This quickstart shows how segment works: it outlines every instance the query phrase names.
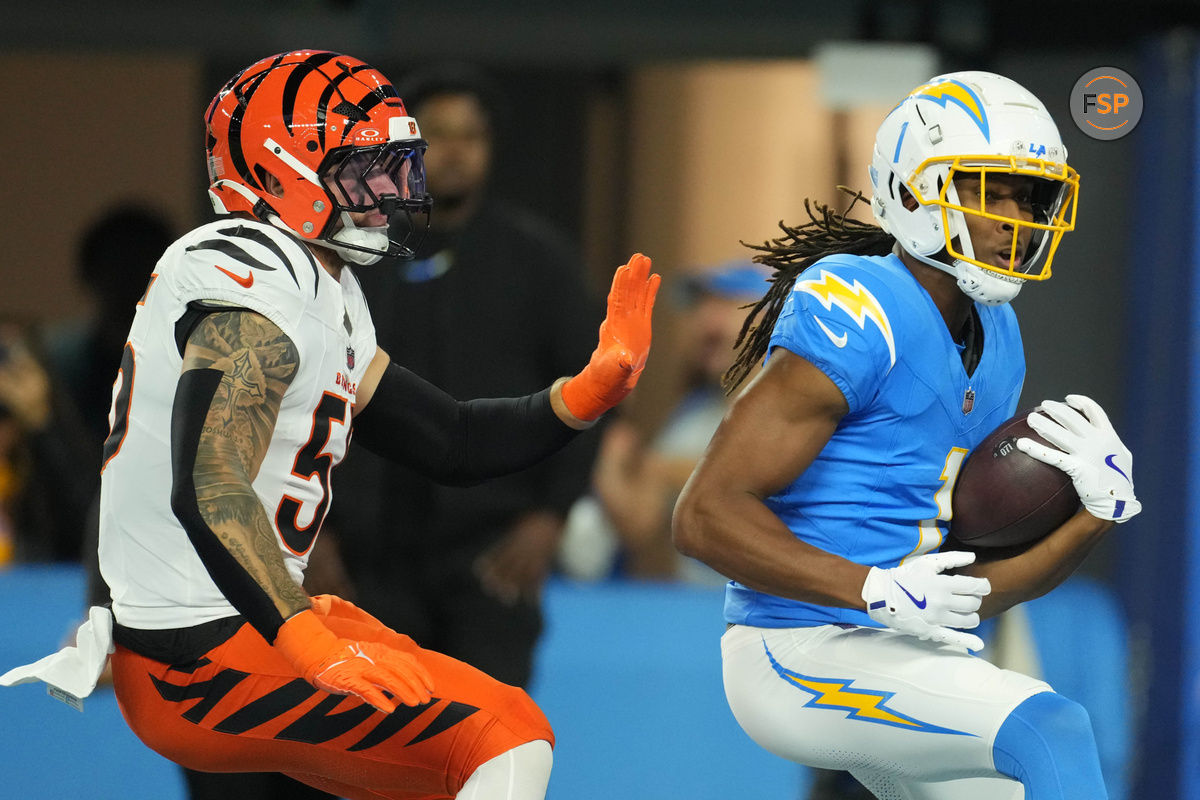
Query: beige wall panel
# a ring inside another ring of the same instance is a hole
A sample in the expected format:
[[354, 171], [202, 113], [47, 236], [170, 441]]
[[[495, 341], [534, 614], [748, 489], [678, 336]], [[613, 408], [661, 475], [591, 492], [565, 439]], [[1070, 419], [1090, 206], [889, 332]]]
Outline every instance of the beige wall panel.
[[0, 54], [0, 94], [6, 98], [6, 121], [0, 128], [0, 214], [4, 227], [5, 252], [0, 267], [0, 315], [57, 321], [85, 314], [89, 305], [73, 274], [77, 241], [84, 228], [115, 201], [138, 200], [161, 208], [179, 230], [194, 223], [199, 204], [194, 196], [203, 159], [201, 70], [197, 59], [165, 55], [97, 55], [48, 53], [14, 54]]
[[[806, 196], [828, 201], [834, 199], [833, 115], [821, 105], [816, 68], [802, 61], [726, 61], [652, 66], [636, 72], [631, 81], [630, 105], [629, 244], [653, 256], [657, 269], [670, 279], [671, 273], [752, 255], [739, 241], [759, 243], [779, 235], [778, 221], [800, 222]], [[678, 365], [672, 357], [681, 334], [670, 302], [663, 302], [656, 314], [655, 349], [633, 412], [648, 429], [656, 427], [680, 390]]]
[[[845, 140], [847, 172], [845, 178], [847, 187], [860, 191], [869, 199], [872, 194], [868, 172], [868, 167], [872, 159], [875, 134], [883, 120], [892, 109], [891, 105], [857, 107], [846, 112], [846, 135]], [[864, 203], [860, 203], [851, 216], [862, 221], [873, 222], [869, 207]]]
[[631, 187], [633, 191], [630, 233], [633, 246], [655, 247], [668, 268], [711, 263], [741, 256], [745, 252], [738, 240], [758, 242], [776, 235], [778, 220], [798, 220], [805, 196], [826, 197], [834, 174], [829, 158], [832, 136], [830, 113], [819, 105], [816, 69], [804, 62], [713, 62], [698, 64], [657, 66], [640, 71], [633, 80], [631, 121], [633, 140]]

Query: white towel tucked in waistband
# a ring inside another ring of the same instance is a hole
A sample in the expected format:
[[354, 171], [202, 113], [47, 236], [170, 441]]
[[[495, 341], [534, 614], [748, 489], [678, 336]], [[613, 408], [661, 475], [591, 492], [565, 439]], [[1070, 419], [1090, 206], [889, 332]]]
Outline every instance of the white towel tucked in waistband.
[[113, 619], [110, 609], [104, 607], [94, 606], [89, 609], [89, 617], [79, 628], [76, 635], [76, 643], [31, 664], [14, 668], [0, 676], [0, 686], [11, 686], [40, 680], [48, 684], [51, 695], [82, 711], [82, 699], [90, 695], [105, 667], [109, 656], [114, 650], [112, 635]]

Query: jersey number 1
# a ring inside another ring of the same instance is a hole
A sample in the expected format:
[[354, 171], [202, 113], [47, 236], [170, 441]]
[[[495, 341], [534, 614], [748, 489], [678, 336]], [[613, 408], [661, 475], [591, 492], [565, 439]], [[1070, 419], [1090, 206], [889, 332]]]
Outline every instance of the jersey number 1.
[[955, 447], [948, 452], [940, 478], [941, 484], [933, 496], [939, 514], [934, 518], [918, 522], [919, 535], [917, 546], [906, 558], [931, 552], [939, 547], [944, 539], [942, 527], [938, 523], [948, 524], [952, 518], [952, 499], [954, 489], [959, 472], [969, 451], [963, 448]]

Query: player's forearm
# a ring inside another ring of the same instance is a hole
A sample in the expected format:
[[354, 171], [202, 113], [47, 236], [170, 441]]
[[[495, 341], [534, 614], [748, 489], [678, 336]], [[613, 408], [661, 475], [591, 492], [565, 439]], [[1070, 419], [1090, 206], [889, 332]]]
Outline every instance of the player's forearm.
[[[269, 599], [282, 621], [312, 605], [308, 594], [297, 584], [288, 571], [281, 554], [277, 538], [260, 500], [248, 484], [232, 486], [227, 483], [226, 476], [197, 473], [196, 478], [197, 499], [200, 516], [221, 545]], [[245, 615], [246, 609], [240, 608], [241, 596], [227, 594], [227, 599]]]
[[1017, 555], [991, 560], [982, 557], [974, 564], [961, 570], [965, 574], [987, 578], [991, 584], [991, 593], [985, 596], [979, 613], [982, 618], [994, 616], [1020, 603], [1040, 597], [1055, 588], [1072, 574], [1114, 523], [1096, 518], [1084, 510], [1083, 509], [1052, 533]]
[[796, 538], [759, 499], [749, 494], [707, 492], [701, 487], [686, 486], [675, 509], [672, 524], [673, 539], [680, 552], [702, 561], [721, 573], [757, 591], [805, 602], [849, 608], [864, 609], [861, 591], [868, 568], [819, 549]]
[[[252, 454], [263, 451], [273, 432], [273, 426], [251, 420], [225, 423], [226, 386], [218, 388], [198, 440], [192, 471], [192, 483], [200, 519], [220, 544], [268, 597], [283, 619], [309, 606], [308, 596], [296, 583], [286, 569], [275, 532], [265, 510], [252, 485], [253, 477], [249, 472], [257, 467], [257, 463], [245, 463]], [[237, 607], [241, 597], [226, 596]]]
[[379, 455], [405, 465], [438, 482], [453, 485], [468, 485], [528, 468], [558, 450], [574, 438], [578, 430], [567, 425], [553, 408], [550, 389], [516, 398], [488, 398], [460, 401], [408, 370], [391, 363], [380, 376], [368, 404], [354, 416], [354, 440]]

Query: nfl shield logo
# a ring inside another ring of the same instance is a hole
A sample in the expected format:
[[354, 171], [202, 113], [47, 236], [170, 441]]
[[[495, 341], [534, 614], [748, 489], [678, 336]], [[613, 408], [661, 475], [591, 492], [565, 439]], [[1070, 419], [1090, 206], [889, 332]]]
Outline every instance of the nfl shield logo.
[[962, 409], [963, 414], [969, 414], [973, 409], [975, 398], [975, 392], [971, 389], [967, 389], [964, 395]]
[[347, 346], [346, 351], [346, 360], [348, 369], [353, 370], [355, 363], [355, 352], [352, 346]]

